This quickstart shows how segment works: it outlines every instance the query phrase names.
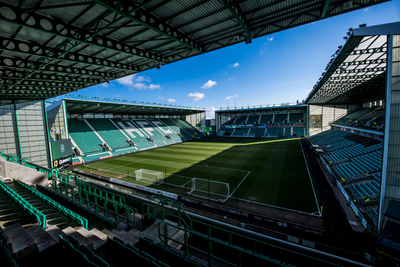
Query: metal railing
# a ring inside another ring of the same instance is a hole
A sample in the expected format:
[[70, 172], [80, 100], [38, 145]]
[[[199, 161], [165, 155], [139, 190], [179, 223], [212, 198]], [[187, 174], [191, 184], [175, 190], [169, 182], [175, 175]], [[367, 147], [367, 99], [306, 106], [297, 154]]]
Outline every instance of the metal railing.
[[18, 194], [4, 183], [3, 181], [0, 181], [0, 188], [15, 202], [26, 212], [30, 215], [32, 215], [36, 218], [37, 222], [42, 228], [46, 229], [46, 219], [45, 215], [33, 206], [27, 201]]
[[26, 184], [18, 180], [14, 179], [13, 178], [13, 182], [22, 187], [28, 191], [32, 194], [51, 206], [60, 212], [64, 215], [70, 218], [75, 221], [81, 225], [86, 229], [88, 229], [88, 220], [85, 218], [75, 213], [61, 205], [47, 196], [36, 190], [32, 188]]
[[[123, 196], [122, 196], [98, 189], [80, 181], [76, 176], [73, 179], [74, 183], [70, 183], [70, 176], [64, 177], [61, 176], [53, 181], [52, 185], [55, 192], [67, 200], [72, 200], [72, 202], [78, 204], [76, 201], [78, 201], [80, 206], [85, 207], [85, 210], [89, 212], [93, 215], [106, 221], [116, 227], [120, 221], [120, 218], [125, 218], [128, 227], [136, 227], [136, 219], [135, 215], [137, 211], [136, 209], [127, 205]], [[119, 209], [123, 210], [126, 216], [119, 214]], [[113, 219], [109, 219], [109, 215], [113, 215]], [[109, 203], [112, 207], [112, 209], [108, 208]], [[101, 209], [104, 215], [100, 214]], [[85, 206], [83, 203], [85, 200]]]
[[[222, 262], [231, 266], [241, 266], [246, 261], [259, 261], [263, 263], [272, 264], [280, 266], [287, 266], [289, 258], [293, 264], [301, 262], [308, 266], [317, 266], [321, 265], [328, 266], [340, 266], [340, 265], [274, 245], [246, 236], [197, 220], [191, 219], [183, 208], [183, 204], [175, 201], [158, 196], [152, 196], [151, 200], [159, 202], [157, 203], [142, 203], [142, 212], [144, 219], [158, 221], [158, 232], [160, 240], [168, 247], [168, 242], [172, 241], [183, 246], [186, 256], [190, 256], [191, 249], [208, 257], [209, 266], [213, 266], [216, 261]], [[190, 241], [194, 236], [205, 241], [207, 249], [203, 250], [197, 246], [197, 242]], [[221, 251], [229, 251], [229, 255], [236, 255], [237, 257], [229, 257], [227, 258], [222, 255], [217, 255]], [[165, 221], [166, 218], [174, 218], [178, 223], [175, 225]], [[178, 234], [174, 234], [179, 231], [184, 231], [184, 237], [180, 240], [177, 239]], [[272, 251], [277, 251], [282, 258], [278, 260]], [[264, 251], [269, 251], [271, 256], [263, 255]], [[216, 236], [220, 237], [223, 236], [225, 240], [218, 239]], [[173, 234], [167, 233], [173, 228]]]

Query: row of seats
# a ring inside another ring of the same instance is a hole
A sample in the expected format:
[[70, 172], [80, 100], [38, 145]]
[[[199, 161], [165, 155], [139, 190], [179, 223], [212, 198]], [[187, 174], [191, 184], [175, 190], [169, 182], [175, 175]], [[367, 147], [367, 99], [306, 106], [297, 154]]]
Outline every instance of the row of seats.
[[103, 151], [102, 147], [100, 145], [103, 143], [87, 124], [84, 120], [72, 119], [68, 119], [68, 127], [70, 135], [77, 145], [85, 155], [91, 153], [97, 153]]
[[219, 132], [224, 132], [225, 135], [244, 136], [253, 136], [257, 137], [266, 136], [276, 136], [280, 137], [285, 136], [294, 136], [292, 135], [300, 136], [304, 136], [304, 129], [306, 128], [295, 127], [273, 128], [272, 127], [266, 128], [253, 128], [244, 127], [240, 128], [225, 128]]
[[364, 107], [352, 112], [341, 118], [333, 122], [333, 124], [362, 128], [376, 130], [382, 130], [384, 125], [384, 119], [385, 113], [384, 109], [379, 108], [375, 107], [369, 107], [371, 108]]
[[253, 124], [270, 124], [277, 123], [281, 124], [286, 123], [300, 123], [303, 118], [304, 120], [304, 114], [302, 113], [277, 113], [273, 114], [252, 115], [236, 117], [224, 123], [223, 125], [243, 125], [248, 124], [246, 125]]
[[360, 144], [358, 144], [341, 149], [332, 154], [328, 154], [327, 157], [329, 160], [333, 162], [348, 158], [351, 158], [364, 154], [379, 150], [382, 150], [382, 143], [380, 143], [372, 146], [366, 147]]
[[[158, 119], [114, 119], [88, 119], [84, 120], [70, 119], [68, 121], [71, 137], [82, 151], [82, 159], [85, 161], [111, 155], [107, 151], [105, 154], [105, 147], [102, 140], [96, 134], [100, 135], [103, 140], [107, 143], [113, 155], [120, 155], [137, 151], [194, 139], [200, 137], [201, 133], [197, 129], [181, 119], [172, 119], [168, 118]], [[79, 158], [75, 157], [73, 162], [79, 162]], [[95, 133], [91, 128], [91, 127], [97, 132]]]

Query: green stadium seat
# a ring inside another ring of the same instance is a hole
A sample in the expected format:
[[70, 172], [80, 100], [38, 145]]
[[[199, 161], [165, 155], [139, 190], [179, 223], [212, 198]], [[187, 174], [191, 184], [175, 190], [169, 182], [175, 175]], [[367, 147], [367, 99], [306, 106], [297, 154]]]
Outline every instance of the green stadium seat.
[[143, 251], [141, 251], [140, 254], [144, 257], [151, 261], [152, 261], [156, 262], [156, 258], [147, 253]]
[[186, 266], [189, 267], [196, 267], [198, 266], [198, 262], [186, 256], [182, 256], [184, 257], [181, 257], [181, 264], [186, 267]]
[[102, 149], [99, 145], [103, 143], [98, 137], [86, 123], [85, 121], [76, 119], [68, 119], [68, 125], [69, 133], [72, 138], [79, 147], [83, 153], [97, 153], [102, 151]]
[[125, 245], [125, 242], [121, 239], [115, 236], [114, 238], [113, 236], [113, 240], [114, 240], [121, 244], [121, 245]]
[[12, 256], [6, 246], [3, 244], [1, 247], [1, 254], [4, 256], [1, 258], [5, 258], [6, 262], [10, 262], [12, 260]]
[[157, 264], [161, 267], [170, 267], [170, 266], [161, 261], [158, 261]]
[[69, 236], [68, 239], [71, 244], [72, 244], [75, 249], [79, 249], [80, 244], [78, 240], [71, 236]]
[[83, 253], [89, 260], [92, 260], [94, 256], [94, 252], [86, 246], [84, 245], [80, 245], [79, 247], [79, 251]]
[[110, 264], [109, 264], [100, 257], [97, 255], [96, 254], [93, 258], [93, 263], [99, 266], [100, 267], [110, 267]]

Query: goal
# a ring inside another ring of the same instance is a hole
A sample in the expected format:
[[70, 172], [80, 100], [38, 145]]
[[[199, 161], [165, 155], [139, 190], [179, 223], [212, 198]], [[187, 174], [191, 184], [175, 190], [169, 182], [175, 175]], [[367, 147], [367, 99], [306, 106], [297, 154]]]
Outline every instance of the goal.
[[188, 193], [190, 195], [199, 197], [214, 201], [216, 201], [224, 203], [229, 197], [230, 192], [229, 187], [229, 183], [221, 182], [217, 181], [198, 178], [194, 178], [189, 181], [190, 189]]
[[157, 186], [163, 183], [163, 172], [156, 171], [144, 169], [140, 169], [135, 171], [135, 175], [136, 179], [134, 180], [144, 182], [150, 184], [157, 185]]

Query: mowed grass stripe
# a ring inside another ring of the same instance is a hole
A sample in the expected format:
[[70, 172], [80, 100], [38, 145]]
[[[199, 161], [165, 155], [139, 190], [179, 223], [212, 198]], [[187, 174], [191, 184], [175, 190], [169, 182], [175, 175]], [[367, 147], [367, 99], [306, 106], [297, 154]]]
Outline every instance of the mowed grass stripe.
[[[235, 189], [236, 182], [240, 183], [250, 170], [250, 173], [240, 186], [238, 190], [238, 197], [265, 204], [311, 213], [317, 210], [314, 196], [301, 148], [299, 139], [289, 139], [267, 140], [256, 138], [207, 138], [132, 154], [122, 157], [91, 163], [89, 166], [105, 170], [110, 169], [115, 172], [133, 175], [134, 171], [141, 168], [164, 172], [167, 170], [168, 175], [174, 175], [166, 181], [176, 184], [183, 184], [194, 177], [229, 183], [231, 192]], [[172, 190], [164, 185], [160, 185], [160, 189]], [[84, 168], [80, 164], [77, 168]], [[232, 197], [237, 197], [235, 193]], [[132, 176], [129, 181], [132, 182]]]

